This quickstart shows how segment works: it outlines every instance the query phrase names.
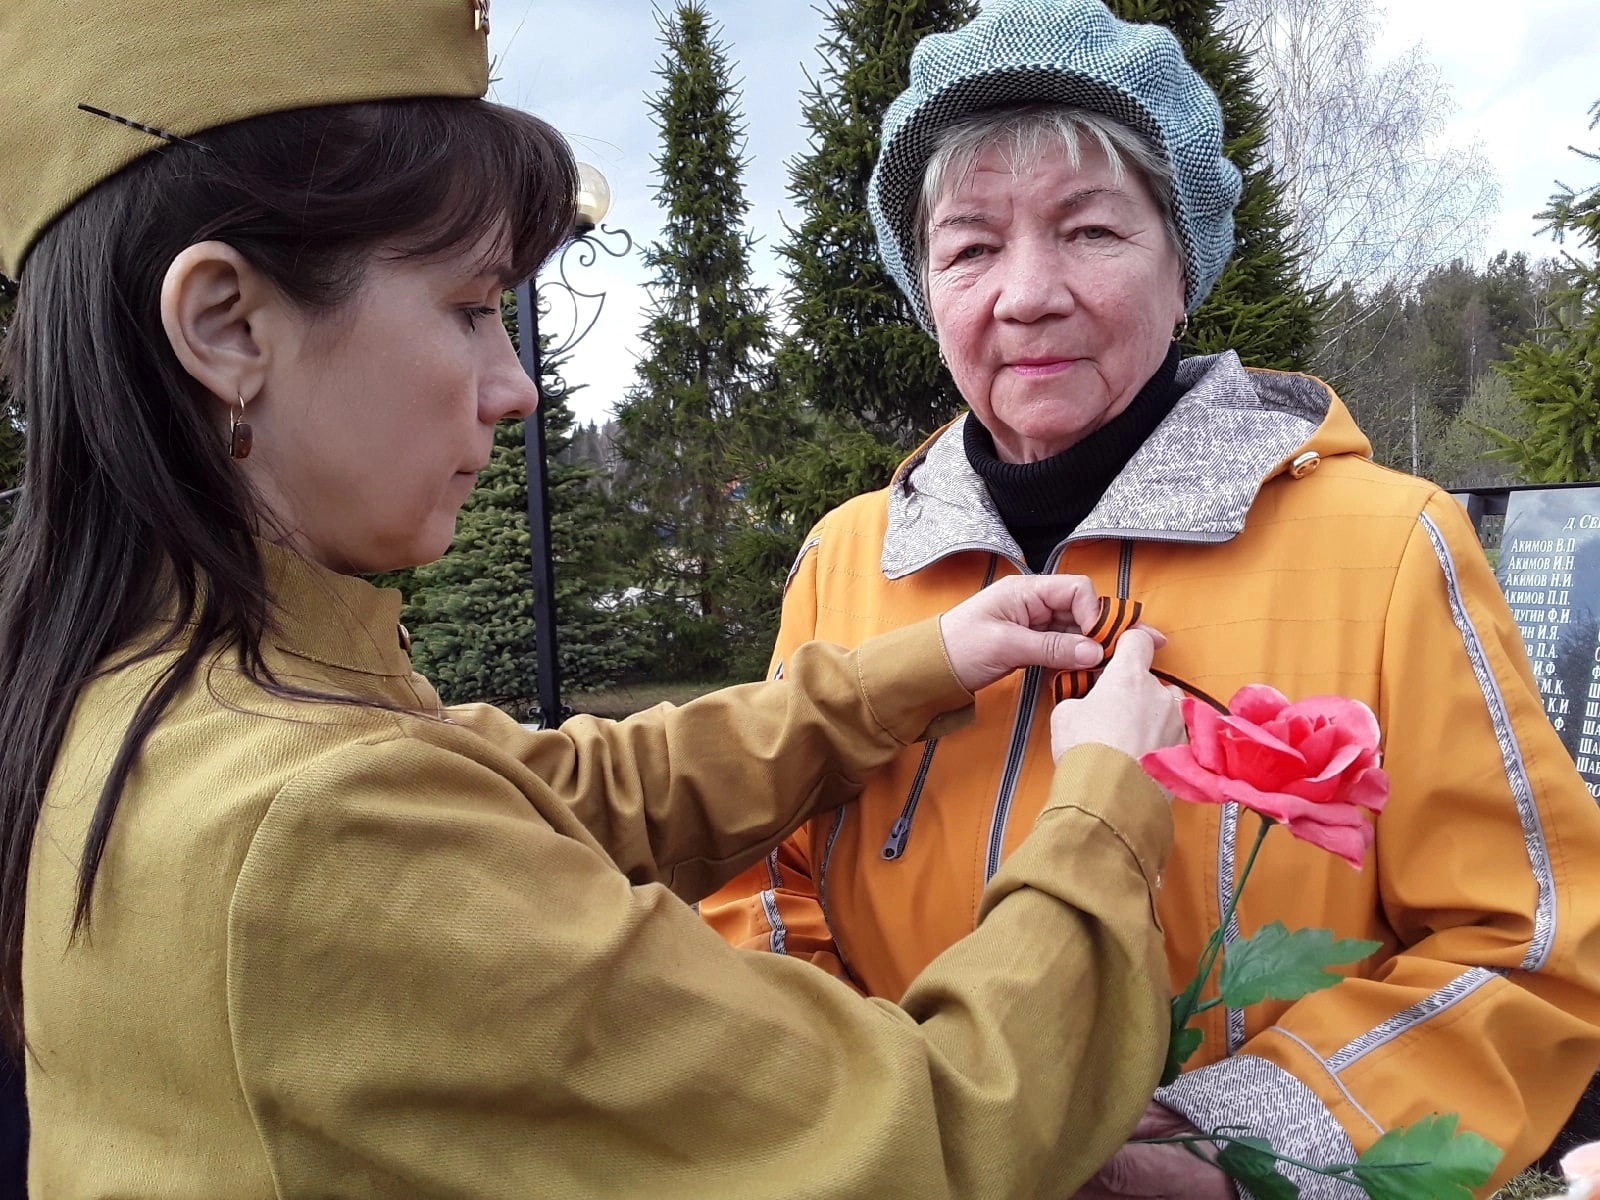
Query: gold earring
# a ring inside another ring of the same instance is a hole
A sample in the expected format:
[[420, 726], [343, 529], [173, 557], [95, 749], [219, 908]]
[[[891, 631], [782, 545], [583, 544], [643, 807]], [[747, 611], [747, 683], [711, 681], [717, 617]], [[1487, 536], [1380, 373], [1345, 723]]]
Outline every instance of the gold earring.
[[241, 394], [237, 396], [238, 410], [230, 414], [230, 430], [229, 449], [231, 458], [236, 461], [245, 459], [249, 456], [253, 447], [253, 433], [250, 424], [244, 420], [246, 403]]
[[1173, 330], [1172, 339], [1175, 342], [1180, 342], [1188, 332], [1189, 326], [1189, 319], [1186, 313], [1180, 320]]

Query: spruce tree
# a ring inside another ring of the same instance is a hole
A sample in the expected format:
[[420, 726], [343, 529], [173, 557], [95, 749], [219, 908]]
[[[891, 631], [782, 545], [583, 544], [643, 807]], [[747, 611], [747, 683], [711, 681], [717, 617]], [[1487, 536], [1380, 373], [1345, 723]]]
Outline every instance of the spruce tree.
[[734, 546], [734, 561], [752, 593], [766, 596], [775, 623], [784, 577], [806, 531], [831, 508], [859, 493], [883, 486], [900, 460], [931, 431], [960, 412], [964, 403], [939, 360], [937, 346], [916, 321], [910, 304], [880, 265], [867, 205], [868, 183], [881, 147], [881, 119], [891, 103], [909, 84], [910, 55], [923, 36], [960, 27], [979, 11], [974, 0], [834, 0], [826, 11], [821, 70], [803, 99], [803, 115], [810, 128], [808, 151], [790, 163], [789, 193], [800, 214], [779, 252], [784, 263], [790, 327], [775, 356], [774, 418], [794, 429], [783, 448], [750, 473], [747, 500], [757, 518]]
[[908, 301], [880, 265], [867, 208], [867, 187], [881, 147], [880, 126], [889, 104], [908, 87], [911, 53], [924, 36], [957, 28], [978, 14], [974, 0], [835, 0], [826, 13], [822, 69], [804, 99], [802, 113], [810, 132], [810, 149], [790, 165], [790, 195], [801, 217], [780, 250], [788, 283], [791, 330], [777, 356], [777, 370], [787, 395], [814, 414], [845, 423], [827, 442], [858, 427], [890, 448], [874, 457], [870, 440], [852, 436], [853, 454], [873, 476], [870, 480], [844, 480], [845, 491], [835, 502], [864, 487], [880, 487], [893, 463], [927, 433], [960, 412], [963, 402], [939, 360], [937, 346], [919, 326]]
[[1269, 130], [1266, 113], [1256, 96], [1246, 52], [1221, 28], [1222, 0], [1108, 0], [1108, 5], [1122, 20], [1166, 25], [1176, 35], [1189, 62], [1216, 93], [1224, 114], [1224, 153], [1244, 174], [1243, 194], [1235, 213], [1235, 254], [1213, 292], [1191, 319], [1184, 351], [1201, 354], [1234, 349], [1246, 365], [1284, 370], [1304, 370], [1308, 366], [1321, 313], [1321, 298], [1307, 294], [1291, 232], [1293, 217], [1274, 182], [1266, 148]]
[[[1512, 396], [1531, 423], [1531, 432], [1519, 439], [1501, 433], [1504, 454], [1529, 481], [1543, 484], [1600, 479], [1600, 325], [1600, 186], [1599, 182], [1581, 191], [1565, 186], [1551, 198], [1550, 207], [1538, 217], [1562, 244], [1570, 234], [1578, 251], [1563, 250], [1564, 284], [1551, 297], [1551, 323], [1515, 348], [1510, 362], [1500, 367], [1510, 384]], [[1600, 152], [1578, 151], [1592, 170], [1600, 161]], [[1593, 105], [1591, 129], [1600, 127], [1600, 104]]]
[[[413, 661], [449, 702], [484, 700], [500, 704], [521, 718], [537, 705], [536, 653], [523, 422], [514, 420], [497, 426], [491, 460], [463, 508], [452, 547], [441, 559], [406, 572], [402, 583], [408, 598], [404, 619], [413, 637]], [[545, 361], [542, 394], [546, 430], [559, 659], [563, 691], [599, 689], [634, 671], [643, 653], [625, 624], [626, 610], [620, 601], [630, 581], [627, 515], [606, 495], [594, 464], [563, 461], [573, 436], [573, 420], [559, 361]], [[515, 339], [518, 333], [509, 303], [505, 320]]]
[[620, 408], [617, 453], [624, 466], [623, 487], [657, 534], [639, 567], [652, 599], [661, 672], [687, 677], [719, 672], [726, 665], [730, 640], [759, 635], [742, 628], [740, 590], [725, 564], [729, 538], [748, 521], [738, 476], [760, 460], [770, 413], [762, 410], [771, 338], [767, 294], [752, 284], [749, 259], [752, 242], [743, 225], [748, 206], [742, 187], [744, 133], [728, 57], [704, 5], [687, 0], [657, 20], [665, 50], [658, 72], [662, 87], [649, 103], [661, 135], [656, 200], [666, 214], [662, 239], [644, 252], [655, 277], [637, 382]]

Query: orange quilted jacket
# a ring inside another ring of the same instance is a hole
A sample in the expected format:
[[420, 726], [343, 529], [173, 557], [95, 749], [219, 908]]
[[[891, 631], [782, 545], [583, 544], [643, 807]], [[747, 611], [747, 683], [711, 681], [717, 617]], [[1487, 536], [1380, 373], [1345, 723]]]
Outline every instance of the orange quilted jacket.
[[[1379, 716], [1394, 790], [1363, 872], [1275, 830], [1267, 839], [1237, 917], [1237, 934], [1277, 920], [1383, 943], [1343, 984], [1295, 1002], [1207, 1012], [1203, 1050], [1160, 1099], [1204, 1127], [1245, 1125], [1305, 1161], [1347, 1161], [1390, 1127], [1448, 1110], [1505, 1150], [1496, 1184], [1542, 1153], [1600, 1063], [1600, 816], [1544, 715], [1519, 633], [1458, 501], [1429, 483], [1373, 465], [1368, 443], [1331, 389], [1309, 377], [1244, 370], [1230, 354], [1182, 363], [1183, 399], [1054, 556], [1052, 570], [1089, 575], [1101, 593], [1131, 596], [1170, 640], [1155, 665], [1224, 700], [1245, 683], [1269, 683], [1293, 698], [1332, 692], [1365, 700]], [[905, 752], [872, 779], [859, 803], [812, 821], [766, 860], [702, 905], [702, 916], [737, 945], [808, 958], [871, 994], [894, 999], [933, 957], [974, 926], [984, 884], [1030, 829], [1051, 781], [1049, 679], [1032, 669], [983, 692], [974, 726]], [[809, 536], [789, 581], [773, 670], [809, 638], [847, 645], [947, 608], [994, 578], [1027, 569], [963, 452], [959, 419], [911, 456], [886, 490], [858, 497], [828, 515]], [[1233, 808], [1178, 804], [1176, 845], [1159, 900], [1174, 987], [1188, 980], [1256, 825]], [[1306, 1172], [1291, 1172], [1308, 1199], [1345, 1196], [1349, 1190]]]

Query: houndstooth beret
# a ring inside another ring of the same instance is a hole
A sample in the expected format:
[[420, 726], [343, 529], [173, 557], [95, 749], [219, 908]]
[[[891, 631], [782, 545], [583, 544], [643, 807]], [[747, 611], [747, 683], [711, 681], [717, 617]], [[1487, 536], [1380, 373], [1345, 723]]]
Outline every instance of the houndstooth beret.
[[868, 204], [883, 265], [910, 300], [921, 323], [931, 331], [934, 326], [919, 279], [914, 276], [913, 221], [922, 178], [939, 132], [979, 110], [1054, 101], [1108, 115], [1144, 135], [1164, 153], [1173, 168], [1177, 227], [1184, 257], [1187, 311], [1193, 312], [1211, 291], [1233, 251], [1233, 211], [1241, 195], [1241, 173], [1222, 155], [1222, 114], [1216, 96], [1186, 60], [1176, 39], [1165, 27], [1121, 22], [1098, 0], [1000, 0], [956, 32], [925, 36], [912, 53], [909, 88], [890, 105], [882, 126], [882, 149], [869, 183]]

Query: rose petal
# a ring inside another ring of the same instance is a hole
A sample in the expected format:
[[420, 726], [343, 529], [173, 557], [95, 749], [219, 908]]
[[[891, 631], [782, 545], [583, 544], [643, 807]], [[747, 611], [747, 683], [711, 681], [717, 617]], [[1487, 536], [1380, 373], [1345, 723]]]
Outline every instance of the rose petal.
[[1220, 777], [1204, 769], [1197, 760], [1192, 747], [1186, 745], [1165, 748], [1145, 754], [1140, 759], [1140, 764], [1153, 779], [1177, 798], [1192, 802], [1223, 803]]
[[[1374, 840], [1375, 834], [1369, 823], [1363, 821], [1358, 825], [1330, 825], [1313, 820], [1285, 822], [1286, 827], [1293, 836], [1342, 858], [1358, 871], [1363, 867], [1366, 854]], [[1327, 811], [1326, 807], [1319, 811]]]
[[1227, 800], [1279, 821], [1304, 820], [1331, 825], [1350, 826], [1365, 823], [1362, 810], [1351, 805], [1312, 802], [1289, 793], [1277, 792], [1264, 792], [1241, 780], [1220, 778], [1220, 789]]
[[1295, 752], [1292, 744], [1281, 735], [1282, 731], [1272, 723], [1261, 725], [1230, 714], [1218, 715], [1218, 721], [1224, 737], [1249, 740], [1270, 747]]
[[1315, 735], [1319, 728], [1318, 723], [1304, 714], [1292, 715], [1286, 709], [1284, 715], [1274, 724], [1284, 727], [1288, 733], [1278, 735], [1298, 747]]
[[1238, 804], [1242, 807], [1276, 821], [1285, 821], [1286, 808], [1291, 809], [1301, 803], [1294, 798], [1277, 792], [1262, 792], [1241, 781], [1222, 778], [1220, 789], [1226, 801]]
[[1221, 726], [1222, 716], [1208, 704], [1186, 696], [1181, 703], [1182, 714], [1191, 744], [1194, 748], [1196, 761], [1206, 770], [1217, 771], [1223, 767], [1223, 757], [1221, 747], [1222, 730]]
[[1600, 1183], [1600, 1142], [1591, 1142], [1576, 1147], [1560, 1159], [1560, 1167], [1565, 1178], [1570, 1182], [1583, 1182]]
[[1307, 732], [1302, 736], [1298, 736], [1291, 742], [1302, 756], [1313, 774], [1319, 776], [1342, 743], [1341, 734], [1337, 726], [1329, 725], [1316, 726], [1310, 722], [1305, 722]]
[[[1362, 754], [1361, 748], [1352, 744], [1346, 744], [1337, 747], [1319, 770], [1307, 776], [1309, 782], [1322, 782], [1328, 780], [1336, 780], [1348, 768], [1357, 763]], [[1308, 757], [1308, 765], [1311, 765]]]
[[1290, 705], [1287, 697], [1275, 689], [1262, 684], [1252, 684], [1241, 688], [1235, 693], [1228, 706], [1229, 711], [1232, 715], [1261, 725], [1275, 718]]
[[1301, 779], [1286, 785], [1284, 790], [1312, 804], [1324, 804], [1338, 802], [1342, 782], [1339, 776], [1325, 780], [1317, 780]]
[[1390, 796], [1391, 783], [1387, 772], [1380, 767], [1369, 767], [1349, 782], [1340, 800], [1349, 805], [1362, 807], [1375, 813], [1383, 811]]
[[1315, 718], [1321, 717], [1345, 730], [1360, 744], [1375, 748], [1381, 743], [1381, 731], [1376, 716], [1368, 706], [1360, 701], [1341, 696], [1329, 695], [1304, 699], [1289, 706], [1285, 715], [1293, 717], [1302, 714]]
[[1269, 738], [1252, 729], [1241, 731], [1244, 736], [1229, 736], [1222, 743], [1224, 765], [1220, 773], [1231, 778], [1244, 780], [1265, 791], [1277, 791], [1306, 774], [1306, 762], [1293, 748]]

